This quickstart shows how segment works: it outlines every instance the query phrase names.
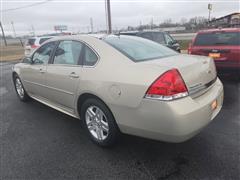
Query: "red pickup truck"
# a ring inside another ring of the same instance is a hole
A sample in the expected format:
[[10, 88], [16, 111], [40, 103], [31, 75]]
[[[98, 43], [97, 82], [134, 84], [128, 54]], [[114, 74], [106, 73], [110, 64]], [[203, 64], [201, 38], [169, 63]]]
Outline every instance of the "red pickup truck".
[[199, 31], [195, 37], [192, 41], [189, 46], [188, 51], [189, 54], [200, 55], [209, 56], [213, 58], [215, 62], [218, 71], [223, 72], [227, 71], [228, 72], [237, 72], [237, 74], [240, 74], [240, 28], [225, 28], [221, 29], [212, 29]]

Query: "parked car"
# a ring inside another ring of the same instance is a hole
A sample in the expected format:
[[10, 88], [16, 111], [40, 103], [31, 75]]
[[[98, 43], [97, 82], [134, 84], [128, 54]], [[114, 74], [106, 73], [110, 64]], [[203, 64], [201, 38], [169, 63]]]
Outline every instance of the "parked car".
[[182, 142], [192, 137], [214, 119], [221, 109], [223, 101], [223, 87], [221, 82], [217, 77], [213, 60], [208, 57], [187, 55], [178, 53], [166, 47], [152, 41], [138, 37], [126, 36], [117, 36], [111, 35], [101, 39], [84, 35], [80, 36], [60, 37], [48, 40], [29, 57], [24, 58], [21, 63], [14, 65], [13, 72], [13, 80], [18, 97], [22, 101], [27, 101], [30, 97], [71, 116], [83, 120], [86, 129], [91, 139], [100, 146], [107, 146], [113, 144], [119, 136], [120, 132], [168, 142]]
[[121, 32], [118, 34], [123, 35], [127, 35], [136, 36], [148, 39], [154, 41], [158, 43], [166, 46], [178, 52], [181, 52], [180, 46], [178, 42], [170, 36], [167, 32], [155, 31], [130, 31], [128, 32]]
[[217, 69], [221, 72], [236, 72], [240, 73], [240, 28], [225, 28], [223, 29], [212, 29], [199, 31], [193, 40], [188, 49], [188, 54], [201, 55], [208, 56], [213, 58], [215, 62]]
[[32, 37], [26, 40], [24, 50], [25, 57], [26, 56], [32, 55], [30, 54], [37, 48], [44, 42], [49, 39], [53, 37], [50, 36], [45, 36], [41, 37]]

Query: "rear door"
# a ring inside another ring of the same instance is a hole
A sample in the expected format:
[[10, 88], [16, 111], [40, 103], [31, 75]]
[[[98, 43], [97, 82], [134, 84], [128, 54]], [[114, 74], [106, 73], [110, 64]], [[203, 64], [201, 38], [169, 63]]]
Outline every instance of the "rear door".
[[221, 31], [219, 32], [215, 32], [201, 33], [196, 36], [192, 49], [192, 53], [190, 54], [209, 56], [213, 58], [217, 64], [217, 65], [221, 64], [225, 66], [234, 66], [238, 65], [239, 67], [240, 59], [240, 32], [229, 32]]
[[70, 112], [74, 109], [74, 103], [75, 95], [81, 76], [82, 67], [79, 62], [81, 61], [84, 44], [78, 41], [64, 40], [59, 43], [53, 56], [52, 62], [48, 65], [46, 78], [47, 80], [46, 85], [48, 90], [47, 95], [47, 99], [56, 104], [62, 107], [66, 110]]

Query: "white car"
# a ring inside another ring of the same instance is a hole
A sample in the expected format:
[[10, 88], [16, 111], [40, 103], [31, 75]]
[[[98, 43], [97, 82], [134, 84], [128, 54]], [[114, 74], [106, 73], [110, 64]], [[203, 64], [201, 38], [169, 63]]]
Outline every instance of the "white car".
[[223, 102], [223, 87], [221, 81], [217, 78], [215, 66], [212, 58], [178, 53], [158, 43], [138, 37], [119, 35], [121, 36], [107, 36], [101, 39], [88, 36], [67, 36], [50, 39], [34, 52], [31, 57], [24, 58], [22, 62], [15, 65], [13, 69], [13, 79], [17, 94], [21, 101], [25, 101], [32, 98], [73, 117], [83, 120], [86, 130], [93, 141], [102, 146], [108, 146], [115, 142], [120, 132], [163, 141], [174, 142], [182, 142], [192, 137], [213, 120], [220, 110]]
[[43, 36], [41, 37], [32, 37], [26, 40], [25, 44], [24, 51], [25, 56], [30, 56], [32, 53], [36, 48], [40, 47], [41, 44], [47, 40], [53, 37], [49, 36]]

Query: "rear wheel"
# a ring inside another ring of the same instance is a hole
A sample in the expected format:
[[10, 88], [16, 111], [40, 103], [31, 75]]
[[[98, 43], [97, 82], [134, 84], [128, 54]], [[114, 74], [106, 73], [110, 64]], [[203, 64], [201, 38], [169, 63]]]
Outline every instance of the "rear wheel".
[[114, 144], [118, 138], [120, 133], [114, 118], [112, 114], [105, 104], [99, 100], [95, 99], [87, 99], [83, 104], [81, 110], [81, 118], [83, 119], [85, 128], [93, 142], [101, 146], [110, 146]]
[[30, 98], [27, 94], [20, 79], [16, 74], [14, 77], [14, 84], [16, 92], [20, 100], [26, 102], [24, 101], [28, 101]]

